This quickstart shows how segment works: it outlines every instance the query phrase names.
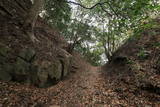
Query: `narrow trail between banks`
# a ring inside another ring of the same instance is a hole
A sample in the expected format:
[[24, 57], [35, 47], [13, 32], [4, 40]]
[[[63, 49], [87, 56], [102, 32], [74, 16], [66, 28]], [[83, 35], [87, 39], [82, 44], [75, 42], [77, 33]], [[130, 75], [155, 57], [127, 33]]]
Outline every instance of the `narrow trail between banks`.
[[[56, 106], [54, 105], [65, 107], [93, 107], [100, 106], [104, 107], [106, 102], [105, 101], [105, 87], [104, 89], [105, 84], [103, 79], [104, 79], [102, 75], [101, 69], [97, 67], [90, 67], [90, 69], [88, 71], [84, 72], [80, 72], [76, 74], [71, 78], [70, 78], [67, 80], [63, 81], [54, 87], [51, 87], [50, 90], [54, 90], [57, 89], [57, 95], [54, 95], [52, 101], [51, 105]], [[107, 105], [105, 106], [107, 107]]]

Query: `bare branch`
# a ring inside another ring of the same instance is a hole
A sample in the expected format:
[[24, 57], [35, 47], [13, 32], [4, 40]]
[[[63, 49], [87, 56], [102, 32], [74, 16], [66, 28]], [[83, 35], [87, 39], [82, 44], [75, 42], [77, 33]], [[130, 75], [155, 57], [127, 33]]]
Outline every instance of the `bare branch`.
[[106, 10], [104, 9], [103, 5], [106, 4], [108, 5], [113, 12], [118, 18], [119, 15], [118, 14], [114, 9], [109, 2], [99, 2], [90, 7], [87, 7], [77, 2], [69, 1], [67, 1], [65, 2], [69, 3], [80, 6], [81, 7], [87, 9], [93, 9], [98, 6], [100, 6], [102, 10], [106, 12], [109, 16], [112, 16], [111, 13], [110, 13]]
[[100, 4], [101, 9], [107, 13], [111, 18], [112, 16], [113, 15], [106, 10], [105, 9], [102, 4], [101, 6]]
[[108, 6], [109, 6], [116, 16], [120, 16], [118, 14], [114, 9], [109, 2], [107, 2]]
[[101, 3], [99, 2], [94, 5], [90, 7], [87, 7], [79, 3], [71, 1], [65, 1], [68, 3], [74, 4], [82, 7], [83, 8], [88, 9], [92, 9], [98, 6], [99, 5], [101, 5], [106, 3], [108, 2], [103, 2]]

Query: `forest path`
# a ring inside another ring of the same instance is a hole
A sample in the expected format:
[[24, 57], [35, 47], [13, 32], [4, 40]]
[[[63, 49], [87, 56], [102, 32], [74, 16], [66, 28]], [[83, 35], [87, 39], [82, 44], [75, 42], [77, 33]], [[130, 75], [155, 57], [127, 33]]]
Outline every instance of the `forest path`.
[[[85, 72], [79, 72], [74, 74], [74, 76], [66, 80], [61, 82], [55, 86], [50, 88], [49, 90], [56, 89], [57, 93], [58, 94], [53, 95], [53, 98], [51, 102], [51, 104], [52, 106], [49, 107], [97, 107], [95, 106], [102, 107], [106, 107], [103, 99], [105, 99], [105, 87], [104, 89], [105, 84], [104, 79], [102, 75], [102, 72], [100, 72], [100, 67], [89, 67], [89, 70]], [[54, 106], [57, 105], [59, 106]]]

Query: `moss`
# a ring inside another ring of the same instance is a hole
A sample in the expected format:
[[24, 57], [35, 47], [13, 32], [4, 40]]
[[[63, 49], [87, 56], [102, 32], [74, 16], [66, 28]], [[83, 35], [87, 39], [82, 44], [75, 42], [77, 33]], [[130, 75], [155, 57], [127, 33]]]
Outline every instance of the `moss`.
[[61, 61], [57, 61], [55, 62], [54, 63], [54, 64], [49, 66], [47, 70], [48, 71], [51, 78], [56, 78], [54, 79], [59, 80], [61, 77], [62, 70], [62, 66], [60, 62]]
[[4, 55], [5, 57], [8, 51], [7, 48], [0, 48], [0, 54]]
[[[1, 52], [1, 54], [4, 54], [2, 55], [0, 55], [0, 79], [6, 81], [10, 81], [12, 77], [11, 76], [11, 72], [13, 72], [13, 65], [11, 63], [7, 62], [8, 58], [7, 60], [7, 56], [6, 58], [7, 55], [9, 50], [6, 48], [0, 48]], [[2, 56], [5, 55], [6, 55], [6, 56]]]
[[[10, 49], [5, 47], [6, 46], [1, 46], [1, 43], [0, 45], [0, 80], [11, 81], [11, 80], [13, 81], [30, 84], [35, 85], [39, 87], [46, 87], [50, 86], [54, 84], [62, 78], [60, 77], [66, 76], [69, 72], [70, 67], [71, 63], [71, 57], [64, 54], [61, 60], [64, 63], [61, 63], [59, 58], [55, 59], [54, 61], [50, 61], [46, 60], [45, 61], [41, 61], [38, 63], [34, 63], [38, 61], [34, 59], [34, 57], [36, 53], [32, 48], [26, 48], [21, 50], [19, 54], [18, 52], [16, 57], [15, 55], [9, 54]], [[8, 63], [10, 57], [9, 57], [10, 55], [15, 57], [14, 61], [15, 62], [10, 64], [9, 61]]]
[[0, 80], [6, 81], [10, 81], [12, 78], [10, 74], [11, 67], [10, 66], [6, 64], [7, 65], [0, 65]]
[[19, 53], [19, 57], [20, 56], [26, 60], [29, 61], [32, 59], [35, 54], [35, 51], [33, 49], [29, 48], [25, 49], [24, 49]]
[[10, 53], [10, 48], [5, 47], [7, 46], [2, 46], [2, 44], [0, 44], [0, 64], [5, 64], [3, 63], [7, 62], [9, 51]]
[[40, 84], [38, 82], [38, 78], [37, 74], [39, 70], [38, 67], [39, 66], [35, 66], [33, 64], [30, 68], [29, 75], [29, 81], [28, 79], [27, 83], [36, 85]]
[[9, 48], [5, 45], [1, 43], [0, 44], [0, 54], [4, 56], [7, 56], [8, 52], [9, 54], [10, 49], [11, 48]]
[[30, 69], [28, 68], [30, 67], [29, 63], [28, 63], [22, 59], [21, 58], [17, 58], [17, 60], [15, 64], [14, 71], [14, 73], [24, 75], [28, 74], [28, 73]]
[[12, 79], [11, 74], [9, 74], [13, 71], [13, 67], [12, 64], [11, 64], [7, 62], [8, 58], [9, 57], [7, 57], [10, 50], [10, 48], [9, 48], [3, 44], [0, 43], [0, 80], [9, 81]]
[[39, 70], [39, 72], [37, 74], [39, 82], [38, 86], [41, 87], [45, 87], [46, 82], [47, 84], [48, 76], [48, 72], [47, 72], [43, 70]]
[[0, 70], [0, 75], [1, 73], [0, 78], [0, 80], [6, 81], [10, 81], [12, 78], [10, 74], [8, 72]]
[[5, 63], [7, 59], [6, 58], [6, 57], [0, 55], [0, 64], [1, 64]]

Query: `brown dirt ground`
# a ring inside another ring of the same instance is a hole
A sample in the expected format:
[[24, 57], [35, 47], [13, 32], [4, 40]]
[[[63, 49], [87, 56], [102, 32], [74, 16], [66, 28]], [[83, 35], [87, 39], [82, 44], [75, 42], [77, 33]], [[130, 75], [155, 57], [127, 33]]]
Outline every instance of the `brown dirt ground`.
[[[127, 90], [128, 86], [123, 84], [124, 88], [124, 90], [119, 89], [119, 91], [117, 85], [113, 90], [112, 83], [115, 85], [114, 82], [119, 82], [115, 80], [117, 79], [110, 81], [108, 78], [103, 72], [100, 72], [101, 68], [97, 67], [93, 67], [91, 66], [85, 71], [80, 71], [71, 75], [67, 78], [56, 85], [46, 89], [42, 89], [16, 83], [12, 83], [0, 82], [0, 107], [158, 107], [160, 106], [158, 102], [159, 97], [155, 97], [152, 93], [153, 98], [155, 98], [155, 101], [150, 101], [150, 102], [144, 98], [145, 96], [137, 96], [133, 93], [137, 93], [133, 90]], [[142, 94], [146, 94], [147, 98], [147, 92], [146, 92]], [[136, 91], [139, 93], [140, 94], [141, 92]]]
[[0, 94], [1, 92], [0, 101], [0, 106], [4, 107], [11, 106], [13, 107], [18, 106], [16, 107], [25, 106], [23, 107], [32, 106], [38, 107], [41, 106], [43, 107], [48, 106], [57, 106], [55, 105], [62, 107], [91, 107], [101, 105], [105, 105], [105, 100], [102, 98], [104, 98], [106, 93], [104, 88], [105, 83], [102, 77], [100, 70], [100, 68], [94, 67], [89, 67], [89, 69], [85, 72], [78, 72], [60, 82], [56, 85], [52, 87], [45, 89], [41, 89], [30, 86], [17, 84], [18, 83], [12, 83], [0, 82]]

